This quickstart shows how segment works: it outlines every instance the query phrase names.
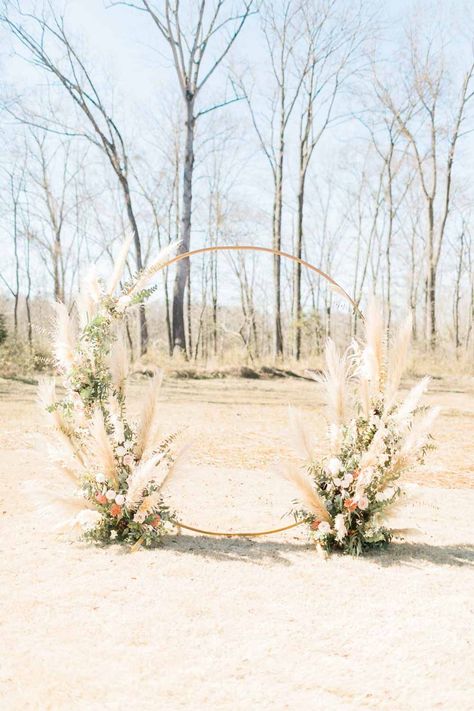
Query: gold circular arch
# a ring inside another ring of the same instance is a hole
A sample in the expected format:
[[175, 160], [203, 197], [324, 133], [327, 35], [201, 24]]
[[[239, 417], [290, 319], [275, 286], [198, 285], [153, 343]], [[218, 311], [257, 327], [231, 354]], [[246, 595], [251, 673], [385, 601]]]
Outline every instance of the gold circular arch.
[[192, 256], [209, 252], [230, 251], [246, 251], [261, 252], [270, 254], [288, 259], [303, 266], [317, 274], [326, 280], [336, 292], [340, 294], [352, 307], [359, 317], [363, 319], [363, 315], [357, 304], [343, 288], [328, 274], [319, 268], [313, 265], [309, 262], [293, 254], [272, 248], [253, 245], [215, 245], [204, 247], [180, 253], [163, 263], [159, 269], [164, 269]]
[[[249, 251], [265, 253], [285, 258], [302, 265], [325, 279], [335, 291], [341, 295], [351, 306], [357, 315], [363, 320], [363, 315], [357, 304], [341, 286], [327, 273], [303, 259], [292, 254], [274, 248], [251, 245], [214, 245], [180, 253], [160, 265], [160, 270], [164, 269], [192, 256], [209, 252], [230, 251]], [[304, 521], [297, 521], [283, 527], [253, 532], [231, 531], [214, 531], [198, 528], [177, 520], [175, 524], [178, 530], [183, 529], [209, 536], [230, 537], [255, 537], [273, 534], [285, 531], [301, 525]], [[143, 539], [139, 539], [130, 549], [135, 552], [141, 545]]]

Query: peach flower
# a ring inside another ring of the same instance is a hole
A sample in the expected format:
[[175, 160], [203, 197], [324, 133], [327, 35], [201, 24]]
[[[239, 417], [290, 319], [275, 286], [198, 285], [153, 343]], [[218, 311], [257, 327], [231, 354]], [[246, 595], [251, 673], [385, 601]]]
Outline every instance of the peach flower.
[[100, 493], [95, 496], [96, 500], [99, 504], [103, 505], [107, 503], [107, 499], [105, 495], [101, 493]]
[[357, 507], [357, 501], [356, 503], [353, 499], [347, 498], [349, 499], [345, 499], [344, 503], [344, 507], [348, 509], [350, 511], [354, 511]]
[[161, 522], [161, 517], [160, 515], [156, 515], [151, 522], [150, 525], [155, 528], [159, 527], [159, 526]]
[[122, 511], [122, 507], [115, 503], [110, 507], [110, 514], [115, 517], [120, 518]]

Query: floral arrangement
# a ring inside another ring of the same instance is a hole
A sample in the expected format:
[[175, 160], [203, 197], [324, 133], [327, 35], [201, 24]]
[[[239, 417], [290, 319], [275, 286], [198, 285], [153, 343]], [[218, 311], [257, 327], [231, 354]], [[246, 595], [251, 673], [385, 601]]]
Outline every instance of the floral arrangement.
[[381, 311], [374, 302], [370, 305], [365, 326], [365, 344], [354, 343], [341, 355], [331, 339], [327, 341], [325, 356], [326, 366], [321, 377], [315, 376], [324, 386], [331, 415], [329, 430], [330, 453], [322, 459], [316, 458], [312, 433], [305, 426], [298, 413], [291, 413], [292, 426], [297, 439], [299, 452], [305, 461], [304, 468], [285, 467], [286, 476], [298, 487], [300, 504], [293, 511], [296, 519], [307, 521], [312, 539], [326, 551], [339, 550], [358, 556], [371, 547], [386, 545], [392, 539], [392, 532], [387, 526], [388, 515], [400, 498], [402, 491], [399, 481], [400, 475], [414, 464], [422, 462], [428, 449], [432, 447], [430, 431], [439, 409], [420, 407], [419, 402], [428, 385], [428, 378], [423, 379], [411, 389], [402, 401], [398, 402], [397, 393], [406, 364], [411, 336], [411, 321], [407, 320], [401, 327], [388, 353]]
[[[141, 304], [155, 290], [147, 285], [175, 250], [175, 244], [163, 251], [152, 265], [118, 289], [130, 245], [130, 238], [124, 244], [107, 285], [91, 270], [77, 298], [75, 313], [72, 317], [63, 303], [56, 304], [54, 348], [55, 360], [63, 381], [64, 395], [58, 399], [55, 379], [41, 379], [38, 393], [54, 428], [57, 440], [54, 458], [62, 480], [57, 487], [49, 487], [46, 491], [46, 512], [63, 513], [58, 526], [79, 528], [86, 540], [104, 543], [115, 542], [151, 546], [174, 524], [175, 516], [163, 499], [163, 489], [176, 469], [183, 451], [175, 451], [176, 433], [163, 437], [158, 420], [158, 399], [162, 378], [159, 371], [152, 380], [137, 423], [131, 422], [127, 414], [126, 391], [129, 362], [123, 326], [127, 311]], [[70, 484], [71, 492], [65, 492], [63, 484]]]

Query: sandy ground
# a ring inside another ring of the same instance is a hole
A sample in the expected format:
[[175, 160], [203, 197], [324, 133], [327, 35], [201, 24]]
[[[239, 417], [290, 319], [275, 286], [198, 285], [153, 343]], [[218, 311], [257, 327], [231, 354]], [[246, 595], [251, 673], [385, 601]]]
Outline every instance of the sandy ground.
[[[474, 508], [474, 386], [472, 381], [437, 381], [430, 397], [445, 408], [437, 428], [438, 447], [423, 470], [408, 477], [422, 484], [413, 503], [401, 514], [400, 525], [412, 529], [386, 551], [360, 560], [336, 555], [325, 561], [309, 546], [301, 529], [263, 539], [213, 539], [189, 535], [169, 538], [162, 548], [130, 554], [118, 548], [93, 548], [52, 535], [21, 491], [22, 480], [55, 477], [46, 456], [44, 419], [34, 406], [34, 387], [0, 380], [0, 522], [2, 603], [0, 609], [0, 708], [5, 710], [186, 709], [394, 709], [474, 709], [474, 536], [471, 519]], [[188, 474], [171, 485], [169, 497], [187, 523], [219, 529], [252, 529], [278, 525], [294, 495], [289, 485], [266, 471], [276, 456], [290, 454], [286, 421], [286, 404], [298, 404], [309, 419], [321, 398], [318, 387], [302, 382], [172, 382], [164, 390], [163, 417], [166, 430], [185, 424], [194, 432], [195, 446]], [[136, 383], [133, 394], [136, 403], [144, 385]], [[324, 424], [319, 413], [314, 425]]]

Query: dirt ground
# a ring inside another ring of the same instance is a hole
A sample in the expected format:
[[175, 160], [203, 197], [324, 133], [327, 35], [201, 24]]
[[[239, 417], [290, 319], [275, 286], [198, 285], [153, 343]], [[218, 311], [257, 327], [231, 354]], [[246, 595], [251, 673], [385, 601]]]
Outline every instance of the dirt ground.
[[[169, 538], [160, 549], [129, 554], [118, 548], [95, 548], [53, 535], [22, 490], [23, 480], [54, 479], [54, 470], [47, 460], [47, 423], [35, 405], [35, 386], [0, 379], [0, 589], [0, 710], [185, 709], [366, 709], [474, 709], [473, 648], [474, 534], [471, 527], [474, 504], [474, 379], [435, 380], [427, 399], [443, 407], [435, 432], [437, 446], [424, 467], [406, 478], [420, 485], [398, 524], [408, 530], [386, 551], [359, 560], [336, 555], [325, 561], [309, 546], [301, 529], [262, 539], [209, 538], [191, 535]], [[319, 386], [305, 381], [190, 381], [167, 381], [163, 393], [163, 427], [166, 432], [183, 426], [194, 441], [188, 472], [169, 487], [170, 502], [188, 524], [219, 530], [256, 530], [279, 525], [294, 495], [289, 484], [271, 473], [272, 464], [279, 456], [292, 456], [287, 423], [287, 404], [299, 406], [321, 435], [321, 451], [324, 447], [324, 417]], [[146, 382], [132, 384], [133, 402], [137, 405]]]

